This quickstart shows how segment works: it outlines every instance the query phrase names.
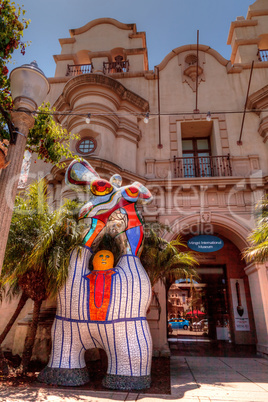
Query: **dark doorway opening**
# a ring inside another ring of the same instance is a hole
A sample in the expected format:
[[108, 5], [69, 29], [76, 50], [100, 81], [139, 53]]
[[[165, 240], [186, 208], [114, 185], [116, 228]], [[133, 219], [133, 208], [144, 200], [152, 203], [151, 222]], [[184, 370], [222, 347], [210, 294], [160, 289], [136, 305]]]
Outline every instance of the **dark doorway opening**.
[[177, 280], [170, 288], [168, 294], [168, 340], [170, 344], [181, 342], [201, 342], [205, 343], [214, 342], [225, 342], [230, 343], [231, 339], [230, 330], [230, 317], [229, 312], [227, 283], [226, 276], [226, 269], [224, 265], [202, 265], [196, 269], [200, 278], [196, 281], [184, 280]]

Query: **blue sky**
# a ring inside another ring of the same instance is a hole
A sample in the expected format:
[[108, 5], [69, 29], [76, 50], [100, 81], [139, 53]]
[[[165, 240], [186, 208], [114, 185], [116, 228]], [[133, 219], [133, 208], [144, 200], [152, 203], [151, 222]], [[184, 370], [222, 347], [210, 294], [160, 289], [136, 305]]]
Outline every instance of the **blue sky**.
[[70, 37], [69, 30], [80, 27], [92, 20], [105, 17], [114, 18], [124, 23], [136, 23], [138, 31], [146, 31], [149, 62], [149, 68], [153, 69], [155, 65], [159, 64], [172, 49], [183, 45], [196, 43], [197, 30], [199, 30], [199, 43], [207, 45], [215, 49], [224, 57], [229, 60], [231, 53], [231, 46], [226, 44], [231, 21], [235, 20], [237, 16], [246, 16], [249, 4], [254, 4], [254, 0], [227, 0], [223, 1], [215, 0], [112, 0], [17, 0], [16, 3], [23, 4], [26, 11], [26, 18], [31, 19], [31, 23], [24, 35], [24, 41], [31, 41], [30, 45], [26, 50], [25, 56], [21, 56], [19, 52], [15, 52], [13, 58], [13, 64], [9, 66], [10, 70], [20, 65], [36, 60], [39, 66], [49, 78], [55, 75], [55, 64], [53, 55], [60, 53], [61, 48], [57, 39], [61, 38]]

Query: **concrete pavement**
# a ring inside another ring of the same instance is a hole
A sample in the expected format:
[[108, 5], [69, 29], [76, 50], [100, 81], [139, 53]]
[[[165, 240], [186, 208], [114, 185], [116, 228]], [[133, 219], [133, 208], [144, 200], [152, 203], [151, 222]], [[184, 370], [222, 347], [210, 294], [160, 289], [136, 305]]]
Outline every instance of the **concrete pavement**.
[[175, 356], [171, 358], [171, 397], [176, 399], [186, 401], [236, 401], [251, 402], [255, 401], [268, 402], [268, 360], [259, 358], [212, 357]]
[[0, 402], [63, 402], [89, 401], [93, 402], [116, 401], [135, 401], [140, 400], [144, 402], [148, 402], [165, 400], [191, 402], [203, 402], [212, 401], [219, 402], [224, 401], [257, 402], [268, 402], [268, 360], [256, 357], [248, 358], [222, 357], [171, 356], [171, 395], [152, 395], [133, 392], [119, 392], [109, 391], [105, 392], [80, 390], [73, 388], [65, 388], [17, 387], [0, 386]]

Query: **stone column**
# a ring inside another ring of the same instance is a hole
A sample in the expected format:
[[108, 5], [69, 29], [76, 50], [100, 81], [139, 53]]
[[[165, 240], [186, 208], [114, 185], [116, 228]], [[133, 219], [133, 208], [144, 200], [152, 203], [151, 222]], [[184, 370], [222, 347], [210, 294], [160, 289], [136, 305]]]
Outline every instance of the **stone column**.
[[34, 123], [34, 118], [26, 112], [12, 112], [12, 122], [21, 134], [17, 134], [17, 140], [15, 145], [10, 145], [8, 155], [8, 159], [10, 163], [8, 167], [2, 171], [0, 179], [0, 231], [1, 235], [0, 248], [0, 273], [2, 268], [5, 252], [10, 226], [13, 210], [22, 164], [29, 129], [33, 127]]
[[[167, 339], [167, 328], [166, 305], [166, 290], [164, 285], [159, 281], [154, 285], [154, 290], [157, 296], [158, 302], [153, 296], [151, 303], [149, 311], [147, 315], [147, 319], [150, 327], [151, 334], [153, 341], [153, 355], [157, 357], [158, 356], [166, 357], [170, 356], [170, 351]], [[160, 303], [160, 306], [157, 304]]]
[[257, 337], [258, 341], [257, 346], [257, 351], [264, 354], [268, 357], [268, 297], [267, 299], [268, 291], [268, 284], [267, 267], [263, 264], [259, 264], [251, 263], [245, 268], [245, 272], [248, 276], [254, 317], [255, 324]]

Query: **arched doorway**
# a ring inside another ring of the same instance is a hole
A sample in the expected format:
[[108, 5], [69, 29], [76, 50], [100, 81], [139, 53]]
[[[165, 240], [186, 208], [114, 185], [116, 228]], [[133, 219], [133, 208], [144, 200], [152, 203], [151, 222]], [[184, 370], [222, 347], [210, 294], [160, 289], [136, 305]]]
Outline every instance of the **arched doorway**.
[[[196, 258], [199, 264], [197, 268], [198, 278], [193, 282], [178, 280], [172, 284], [167, 296], [167, 318], [169, 331], [168, 338], [171, 350], [175, 342], [181, 349], [181, 343], [194, 342], [218, 344], [232, 345], [248, 345], [253, 351], [257, 342], [251, 295], [248, 277], [246, 273], [246, 264], [242, 257], [241, 252], [246, 245], [246, 237], [247, 229], [229, 219], [220, 217], [210, 224], [210, 234], [206, 235], [208, 239], [212, 236], [216, 236], [223, 244], [220, 250], [198, 251]], [[191, 244], [189, 240], [197, 239], [207, 229], [201, 226], [191, 226], [191, 218], [188, 218], [188, 233], [185, 223], [181, 232], [185, 243]], [[174, 222], [174, 227], [178, 226], [178, 222]]]
[[[197, 269], [198, 277], [197, 281], [189, 281], [177, 280], [170, 288], [168, 294], [168, 311], [169, 329], [170, 335], [176, 335], [177, 340], [205, 342], [218, 341], [232, 341], [231, 334], [231, 317], [230, 306], [228, 298], [228, 291], [226, 273], [226, 266], [223, 264], [207, 264], [201, 263]], [[175, 314], [170, 314], [176, 305], [177, 310]], [[170, 325], [173, 330], [171, 333], [170, 329]]]

